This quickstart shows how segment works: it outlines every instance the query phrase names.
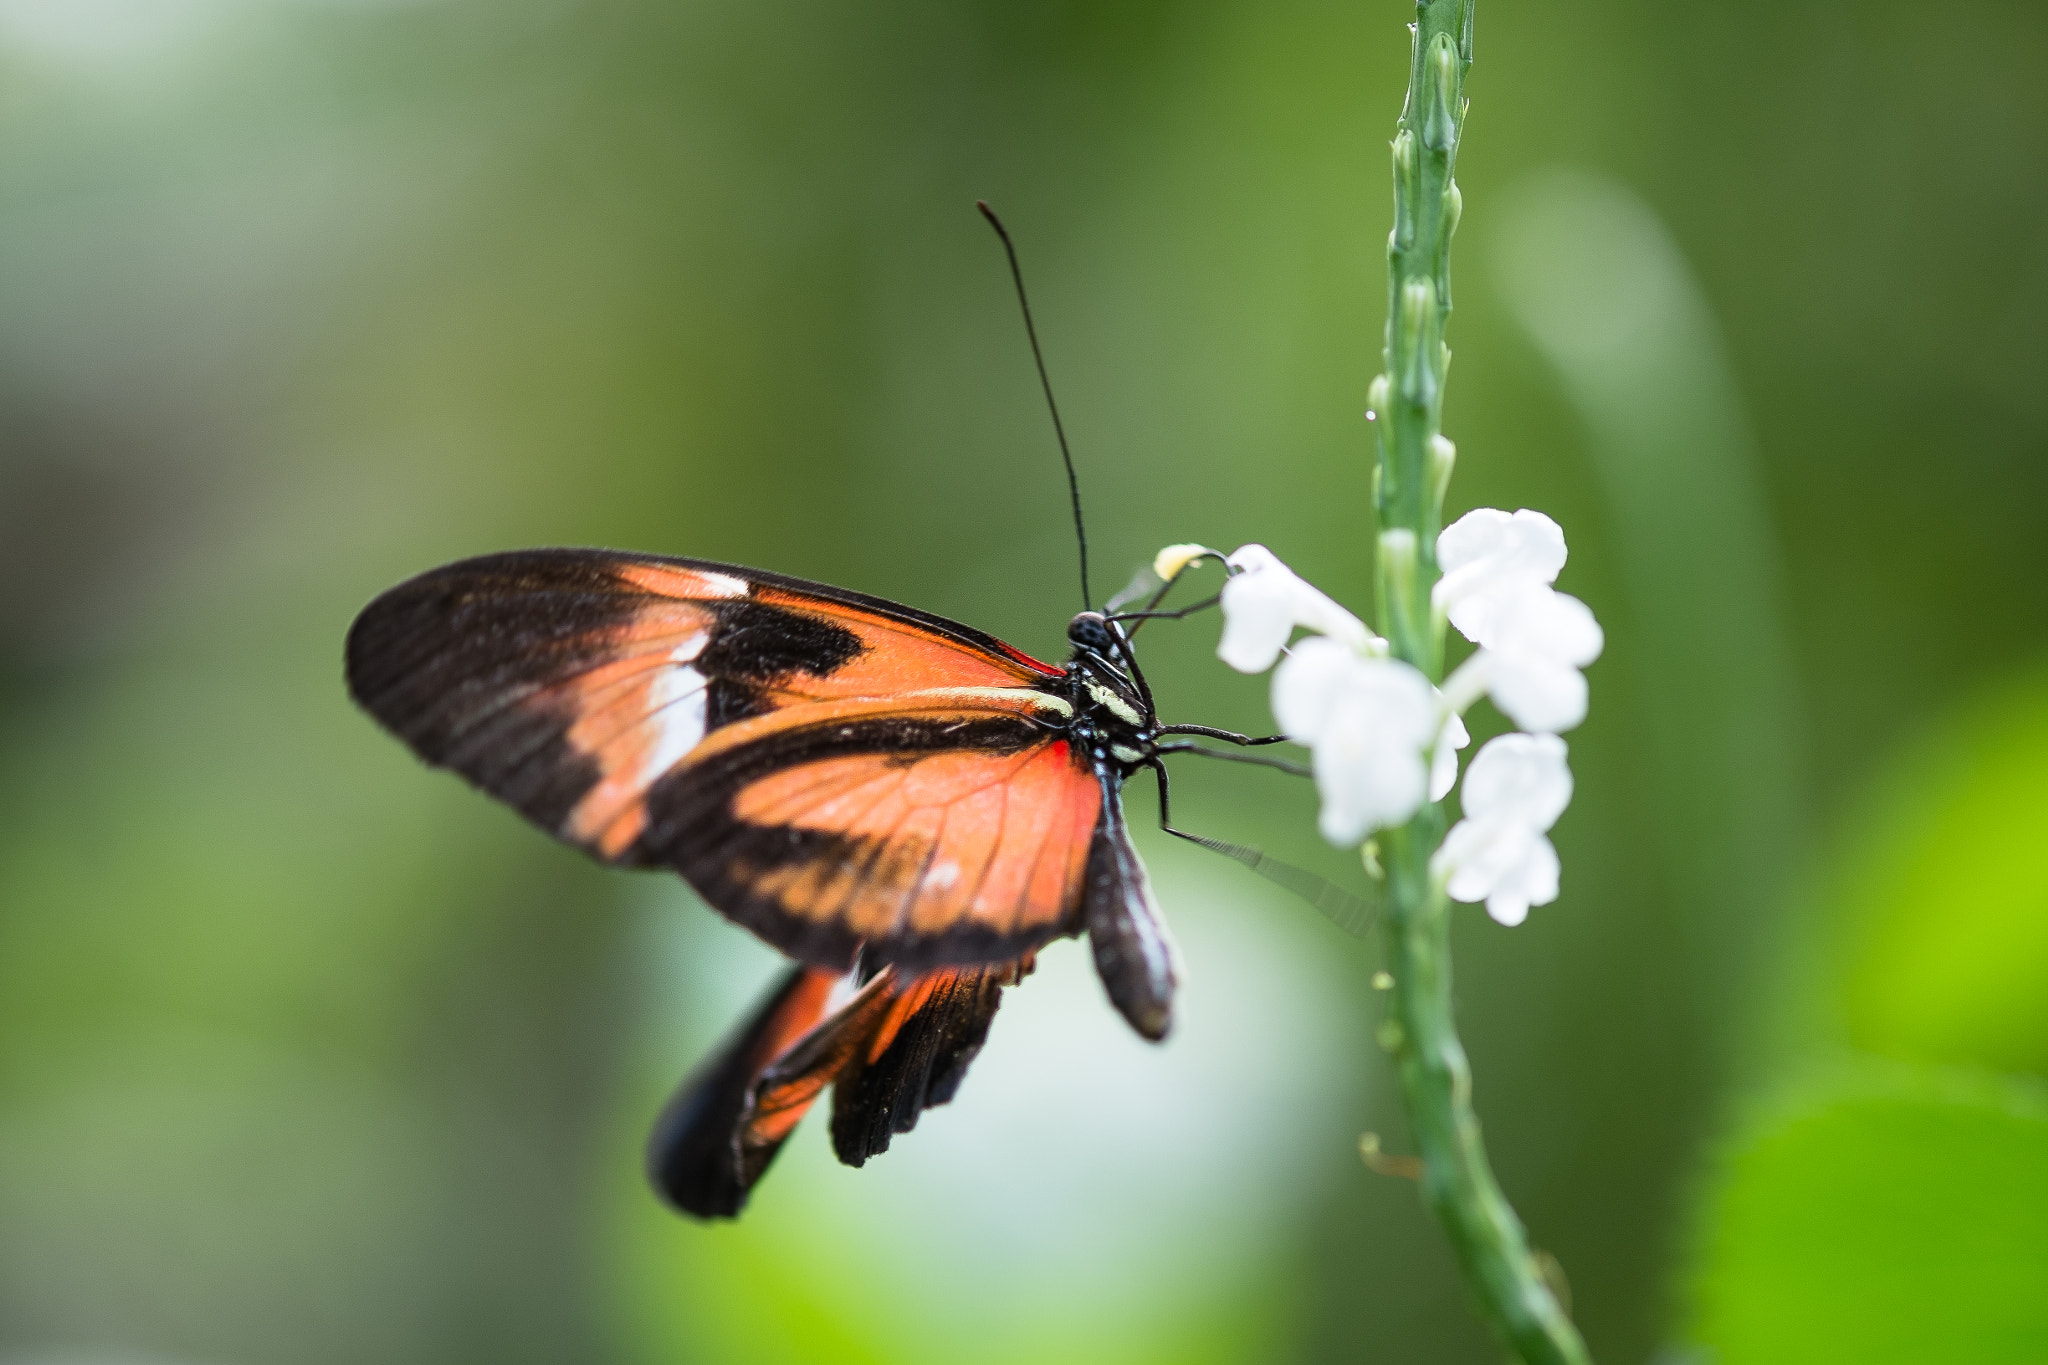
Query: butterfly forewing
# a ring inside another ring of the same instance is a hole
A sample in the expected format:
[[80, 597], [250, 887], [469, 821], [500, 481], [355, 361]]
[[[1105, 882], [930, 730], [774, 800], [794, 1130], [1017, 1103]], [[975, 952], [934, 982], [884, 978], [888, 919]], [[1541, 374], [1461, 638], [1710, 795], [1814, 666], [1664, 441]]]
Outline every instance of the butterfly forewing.
[[824, 964], [847, 964], [861, 947], [871, 962], [895, 962], [908, 968], [1009, 959], [1080, 927], [1081, 882], [1101, 800], [1095, 781], [1076, 761], [1065, 739], [1048, 733], [1025, 709], [910, 699], [867, 706], [846, 703], [789, 710], [787, 722], [728, 745], [715, 741], [656, 785], [647, 798], [649, 821], [635, 856], [676, 868], [723, 912], [797, 958]]
[[1081, 881], [1101, 798], [1094, 778], [1059, 732], [1068, 705], [1048, 688], [1063, 675], [980, 632], [882, 600], [713, 562], [558, 549], [489, 556], [437, 569], [387, 592], [364, 611], [348, 637], [348, 677], [355, 698], [431, 763], [453, 769], [560, 837], [612, 863], [674, 866], [719, 910], [801, 961], [843, 969], [857, 950], [909, 967], [1009, 959], [1078, 928]]

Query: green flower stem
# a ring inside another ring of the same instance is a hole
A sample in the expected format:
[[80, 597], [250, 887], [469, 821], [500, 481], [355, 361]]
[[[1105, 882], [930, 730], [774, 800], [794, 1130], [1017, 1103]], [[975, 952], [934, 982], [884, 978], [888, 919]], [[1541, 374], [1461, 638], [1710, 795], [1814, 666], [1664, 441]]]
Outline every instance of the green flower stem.
[[[1384, 372], [1372, 385], [1379, 441], [1374, 493], [1379, 529], [1377, 587], [1379, 614], [1392, 653], [1439, 681], [1445, 625], [1430, 605], [1430, 589], [1440, 575], [1434, 553], [1454, 450], [1441, 434], [1442, 396], [1450, 358], [1442, 337], [1451, 306], [1449, 248], [1462, 203], [1452, 175], [1466, 107], [1462, 84], [1472, 61], [1473, 0], [1422, 0], [1418, 5], [1409, 91], [1393, 146], [1395, 225], [1389, 244], [1389, 307]], [[1471, 1099], [1471, 1071], [1453, 1020], [1448, 900], [1428, 865], [1446, 830], [1442, 807], [1434, 804], [1379, 838], [1388, 891], [1384, 931], [1392, 988], [1380, 1038], [1396, 1066], [1409, 1126], [1421, 1160], [1421, 1192], [1448, 1235], [1482, 1314], [1527, 1365], [1590, 1365], [1590, 1355], [1538, 1266], [1520, 1222], [1490, 1171]]]

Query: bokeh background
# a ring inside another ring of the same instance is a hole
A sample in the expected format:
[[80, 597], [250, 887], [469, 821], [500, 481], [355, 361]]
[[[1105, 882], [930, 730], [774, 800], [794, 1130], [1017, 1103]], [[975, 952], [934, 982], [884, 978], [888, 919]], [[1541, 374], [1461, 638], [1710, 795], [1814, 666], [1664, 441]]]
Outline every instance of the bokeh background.
[[[1055, 658], [1076, 596], [1061, 477], [996, 245], [970, 206], [990, 197], [1020, 237], [1108, 583], [1170, 541], [1265, 542], [1339, 597], [1370, 602], [1366, 390], [1380, 347], [1388, 137], [1405, 82], [1407, 7], [1395, 0], [1006, 5], [937, 0], [0, 0], [0, 1359], [11, 1365], [322, 1365], [326, 1362], [1496, 1362], [1412, 1187], [1360, 1166], [1360, 1130], [1405, 1143], [1374, 1029], [1376, 950], [1201, 850], [1144, 843], [1190, 962], [1181, 1034], [1152, 1050], [1111, 1015], [1072, 944], [1011, 998], [961, 1097], [861, 1172], [837, 1168], [812, 1123], [734, 1227], [672, 1219], [639, 1182], [639, 1142], [663, 1095], [772, 972], [771, 956], [668, 880], [601, 871], [409, 756], [346, 703], [339, 644], [358, 606], [413, 571], [496, 547], [591, 543], [732, 559], [916, 602]], [[2048, 1346], [2048, 17], [2040, 5], [1750, 0], [1708, 6], [1482, 3], [1446, 426], [1463, 452], [1451, 504], [1547, 509], [1574, 547], [1562, 586], [1592, 602], [1609, 631], [1560, 844], [1565, 894], [1513, 931], [1459, 912], [1459, 1001], [1495, 1162], [1603, 1362], [2032, 1361]], [[1277, 774], [1186, 769], [1183, 823], [1355, 877], [1313, 834], [1309, 796]], [[1146, 634], [1172, 716], [1259, 727], [1262, 688], [1215, 663], [1213, 620]]]

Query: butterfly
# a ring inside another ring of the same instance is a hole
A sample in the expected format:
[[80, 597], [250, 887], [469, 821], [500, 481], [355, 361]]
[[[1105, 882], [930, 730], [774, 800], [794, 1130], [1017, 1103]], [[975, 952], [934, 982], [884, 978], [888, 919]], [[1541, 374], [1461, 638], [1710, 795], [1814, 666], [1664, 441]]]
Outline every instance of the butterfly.
[[[677, 872], [709, 906], [792, 959], [756, 1010], [680, 1088], [657, 1122], [646, 1156], [652, 1184], [678, 1210], [703, 1218], [736, 1216], [777, 1151], [827, 1086], [833, 1087], [831, 1140], [839, 1160], [858, 1167], [953, 1094], [986, 1037], [1004, 990], [1025, 978], [1047, 943], [1084, 934], [1111, 1004], [1143, 1038], [1162, 1040], [1171, 1026], [1180, 959], [1128, 830], [1121, 792], [1134, 773], [1157, 773], [1163, 827], [1271, 873], [1263, 854], [1172, 828], [1164, 756], [1182, 751], [1258, 760], [1197, 745], [1197, 735], [1249, 746], [1278, 742], [1209, 727], [1162, 724], [1132, 643], [1137, 628], [1160, 612], [1169, 583], [1153, 578], [1068, 622], [1069, 660], [1048, 665], [979, 630], [881, 598], [721, 562], [601, 550], [542, 549], [487, 555], [434, 569], [388, 590], [363, 609], [346, 638], [346, 679], [354, 701], [431, 765], [451, 770], [601, 863]], [[1150, 595], [1145, 610], [1118, 611], [1134, 595]]]

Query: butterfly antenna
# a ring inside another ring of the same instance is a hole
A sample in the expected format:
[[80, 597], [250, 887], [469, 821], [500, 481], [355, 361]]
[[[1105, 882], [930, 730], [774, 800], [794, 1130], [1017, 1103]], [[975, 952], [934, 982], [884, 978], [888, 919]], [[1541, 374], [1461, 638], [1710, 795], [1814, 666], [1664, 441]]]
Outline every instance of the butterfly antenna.
[[1093, 601], [1089, 583], [1088, 555], [1081, 501], [1075, 468], [1037, 336], [1016, 249], [1005, 226], [986, 201], [976, 200], [976, 206], [998, 235], [1005, 250], [1037, 369], [1051, 416], [1066, 472], [1079, 550], [1081, 584], [1084, 598], [1084, 610], [1093, 610]]

